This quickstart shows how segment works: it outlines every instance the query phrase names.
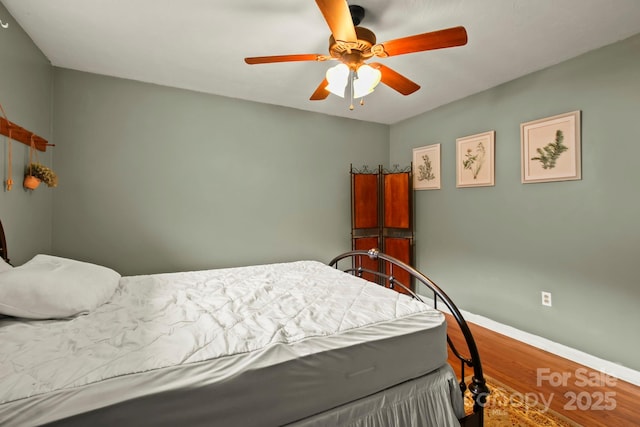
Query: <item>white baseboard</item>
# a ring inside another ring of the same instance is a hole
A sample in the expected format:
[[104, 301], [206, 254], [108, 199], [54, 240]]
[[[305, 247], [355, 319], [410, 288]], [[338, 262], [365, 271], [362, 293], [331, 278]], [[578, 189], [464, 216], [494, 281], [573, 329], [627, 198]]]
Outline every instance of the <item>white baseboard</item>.
[[[482, 316], [460, 310], [465, 320], [501, 334], [567, 359], [590, 368], [635, 385], [640, 387], [640, 372], [613, 362], [605, 360], [581, 351], [517, 329]], [[444, 308], [439, 306], [440, 309]]]

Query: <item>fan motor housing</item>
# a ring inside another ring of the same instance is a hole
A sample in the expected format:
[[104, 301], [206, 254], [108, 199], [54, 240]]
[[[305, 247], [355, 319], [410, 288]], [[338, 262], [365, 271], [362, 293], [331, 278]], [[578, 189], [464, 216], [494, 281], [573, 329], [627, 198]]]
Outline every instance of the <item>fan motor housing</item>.
[[332, 34], [329, 39], [329, 51], [331, 56], [340, 60], [352, 68], [359, 66], [363, 62], [372, 56], [371, 49], [376, 43], [376, 35], [370, 30], [363, 27], [356, 26], [355, 30], [357, 38], [357, 42], [336, 41]]

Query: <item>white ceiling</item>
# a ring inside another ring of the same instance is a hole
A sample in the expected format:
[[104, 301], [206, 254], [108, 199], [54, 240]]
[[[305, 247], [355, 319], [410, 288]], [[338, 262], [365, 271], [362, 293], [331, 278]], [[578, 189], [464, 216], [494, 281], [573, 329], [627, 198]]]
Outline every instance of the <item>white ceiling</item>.
[[[378, 60], [421, 85], [421, 89], [408, 97], [380, 84], [374, 93], [365, 98], [365, 105], [348, 111], [349, 101], [332, 95], [325, 101], [310, 101], [309, 97], [324, 77], [325, 70], [336, 63], [303, 62], [251, 65], [244, 64], [243, 57], [306, 53], [327, 54], [329, 29], [315, 2], [309, 0], [1, 0], [4, 5], [52, 63], [56, 66], [350, 118], [387, 124], [391, 124], [597, 48], [640, 33], [640, 0], [351, 0], [367, 10], [361, 25], [374, 31], [379, 42], [456, 26], [465, 26], [469, 44], [460, 47], [409, 54]], [[0, 17], [4, 23], [10, 17]]]

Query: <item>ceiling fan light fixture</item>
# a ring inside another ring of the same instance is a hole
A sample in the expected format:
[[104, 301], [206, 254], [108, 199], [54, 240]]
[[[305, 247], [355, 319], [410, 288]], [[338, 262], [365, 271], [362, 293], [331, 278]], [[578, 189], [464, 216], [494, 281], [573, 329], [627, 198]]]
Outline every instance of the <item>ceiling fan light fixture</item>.
[[354, 98], [361, 98], [373, 92], [375, 88], [381, 81], [381, 71], [363, 63], [357, 70], [357, 78], [353, 81]]
[[341, 64], [327, 70], [326, 76], [317, 87], [309, 99], [315, 101], [327, 99], [332, 93], [343, 98], [350, 97], [352, 110], [354, 97], [360, 98], [360, 105], [364, 104], [363, 97], [371, 93], [380, 82], [401, 94], [407, 96], [419, 90], [420, 86], [396, 71], [380, 63], [374, 62], [369, 65], [363, 64], [375, 57], [381, 58], [466, 45], [468, 40], [466, 29], [461, 26], [453, 27], [389, 40], [378, 44], [376, 36], [372, 31], [359, 25], [364, 17], [364, 9], [360, 6], [348, 4], [346, 0], [315, 0], [331, 32], [329, 39], [329, 55], [315, 54], [302, 54], [276, 55], [244, 58], [247, 64], [261, 64], [303, 61], [317, 61], [338, 60]]
[[326, 90], [340, 97], [344, 98], [345, 91], [350, 73], [348, 66], [342, 63], [328, 69], [326, 73], [326, 80], [328, 81], [328, 85], [326, 86]]

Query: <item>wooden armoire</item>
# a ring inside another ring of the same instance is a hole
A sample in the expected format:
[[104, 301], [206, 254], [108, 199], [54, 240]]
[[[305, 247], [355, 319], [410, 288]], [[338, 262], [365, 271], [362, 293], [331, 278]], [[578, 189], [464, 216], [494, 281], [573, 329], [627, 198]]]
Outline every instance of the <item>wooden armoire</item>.
[[[414, 246], [412, 170], [411, 166], [401, 169], [396, 165], [392, 170], [387, 170], [380, 165], [376, 170], [370, 170], [366, 165], [361, 169], [356, 169], [351, 164], [351, 198], [352, 228], [352, 249], [357, 250], [367, 250], [375, 248], [408, 264], [413, 266]], [[396, 276], [399, 281], [412, 290], [414, 285], [411, 281], [410, 276], [406, 273], [406, 277]], [[378, 261], [367, 259], [364, 268], [379, 271]], [[402, 287], [395, 287], [398, 291], [403, 292]]]

